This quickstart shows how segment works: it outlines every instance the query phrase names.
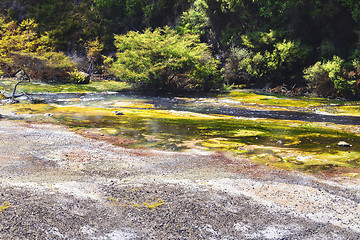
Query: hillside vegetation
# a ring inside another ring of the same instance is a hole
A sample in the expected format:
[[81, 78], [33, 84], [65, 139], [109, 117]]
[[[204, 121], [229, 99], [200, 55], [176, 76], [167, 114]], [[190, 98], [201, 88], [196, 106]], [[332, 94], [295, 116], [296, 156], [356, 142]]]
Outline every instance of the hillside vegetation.
[[360, 2], [351, 0], [304, 0], [282, 1], [269, 0], [265, 1], [253, 0], [156, 0], [152, 1], [140, 0], [87, 0], [83, 1], [71, 0], [0, 0], [1, 13], [0, 24], [0, 59], [1, 75], [12, 76], [23, 68], [31, 78], [51, 82], [83, 82], [81, 71], [91, 74], [113, 75], [123, 81], [127, 81], [137, 88], [176, 92], [183, 91], [208, 91], [218, 89], [224, 85], [240, 85], [252, 88], [273, 88], [280, 85], [295, 93], [302, 94], [306, 92], [328, 97], [360, 98]]

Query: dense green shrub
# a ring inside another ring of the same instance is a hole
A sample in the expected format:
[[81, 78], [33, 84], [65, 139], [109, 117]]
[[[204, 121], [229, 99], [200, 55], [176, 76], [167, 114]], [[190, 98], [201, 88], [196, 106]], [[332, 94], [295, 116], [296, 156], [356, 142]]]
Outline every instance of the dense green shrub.
[[[351, 76], [344, 66], [344, 60], [337, 56], [334, 56], [332, 60], [329, 60], [320, 62], [320, 61], [309, 67], [304, 70], [304, 78], [308, 81], [314, 92], [320, 95], [325, 96], [338, 95], [347, 97], [356, 95], [357, 93], [355, 84], [356, 80], [352, 79], [355, 75]], [[354, 63], [354, 67], [356, 67], [356, 60]]]
[[153, 31], [151, 29], [147, 29], [142, 33], [131, 31], [124, 35], [115, 36], [115, 45], [118, 50], [116, 57], [116, 61], [111, 66], [110, 71], [119, 78], [124, 79], [138, 87], [147, 88], [152, 88], [165, 91], [206, 91], [215, 88], [219, 84], [220, 78], [217, 62], [211, 55], [208, 45], [200, 43], [198, 35], [185, 34], [180, 36], [175, 30], [166, 27], [164, 28], [158, 28]]
[[182, 14], [181, 19], [178, 25], [177, 29], [179, 33], [184, 34], [184, 33], [197, 34], [204, 35], [209, 27], [209, 19], [206, 13], [208, 6], [205, 0], [195, 0], [191, 7], [185, 12]]
[[241, 47], [230, 49], [229, 57], [225, 66], [225, 77], [228, 82], [234, 82], [238, 83], [243, 81], [253, 84], [264, 85], [284, 83], [289, 83], [295, 78], [301, 75], [301, 70], [299, 70], [297, 66], [301, 65], [309, 50], [305, 47], [301, 46], [299, 41], [291, 41], [283, 38], [274, 31], [270, 30], [269, 32], [254, 32], [250, 34], [242, 36]]

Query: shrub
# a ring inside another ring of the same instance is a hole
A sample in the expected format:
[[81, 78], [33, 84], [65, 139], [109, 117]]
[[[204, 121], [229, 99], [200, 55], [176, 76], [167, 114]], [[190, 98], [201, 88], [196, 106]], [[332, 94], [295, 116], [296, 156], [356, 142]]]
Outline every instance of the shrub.
[[72, 70], [74, 71], [69, 72], [71, 82], [77, 84], [88, 84], [90, 81], [90, 75], [86, 73], [78, 71], [77, 69]]
[[241, 36], [240, 44], [236, 47], [231, 47], [225, 63], [224, 78], [227, 83], [244, 84], [250, 85], [253, 87], [267, 87], [271, 85], [288, 84], [293, 84], [302, 79], [302, 72], [304, 59], [308, 56], [309, 50], [306, 46], [301, 45], [299, 41], [288, 40], [282, 37], [284, 34], [272, 30], [267, 32], [255, 31]]
[[29, 19], [23, 21], [18, 24], [14, 22], [6, 22], [0, 15], [0, 73], [11, 76], [20, 69], [24, 70], [31, 78], [35, 78], [39, 80], [50, 81], [67, 81], [69, 78], [68, 71], [72, 70], [76, 64], [62, 53], [52, 51], [50, 38], [46, 35], [38, 35], [36, 31], [38, 25], [33, 20]]
[[211, 56], [208, 44], [200, 43], [198, 35], [185, 34], [180, 36], [175, 30], [166, 27], [164, 28], [158, 28], [153, 31], [151, 29], [147, 29], [142, 33], [131, 31], [124, 35], [115, 36], [115, 45], [118, 49], [116, 61], [110, 67], [109, 71], [121, 79], [125, 79], [139, 88], [151, 88], [166, 91], [198, 91], [209, 90], [217, 87], [220, 81], [220, 73], [218, 69], [218, 62]]
[[102, 49], [103, 51], [104, 46], [103, 44], [99, 42], [98, 38], [96, 38], [96, 40], [88, 42], [86, 46], [87, 54], [87, 58], [89, 62], [88, 73], [94, 73], [101, 72], [101, 67], [99, 67], [103, 64], [104, 58], [104, 57], [101, 53]]
[[251, 83], [264, 84], [268, 84], [271, 82], [276, 84], [289, 82], [298, 75], [301, 75], [301, 71], [298, 70], [298, 66], [301, 65], [303, 60], [307, 55], [309, 51], [306, 47], [301, 46], [298, 41], [292, 41], [285, 39], [280, 40], [276, 38], [276, 34], [272, 30], [268, 33], [255, 33], [250, 36], [242, 36], [242, 45], [248, 50], [247, 56], [241, 58], [235, 71], [245, 73], [249, 76]]
[[247, 59], [251, 57], [251, 52], [244, 48], [231, 47], [229, 51], [229, 55], [225, 62], [224, 70], [224, 81], [228, 84], [241, 84], [248, 83], [250, 76], [246, 71], [242, 71], [239, 67], [239, 63], [243, 61], [245, 59]]
[[49, 52], [43, 54], [27, 53], [23, 53], [19, 52], [11, 56], [12, 61], [9, 65], [8, 72], [13, 73], [20, 69], [24, 69], [31, 78], [47, 82], [68, 82], [70, 79], [68, 72], [72, 70], [76, 65], [66, 57], [63, 53]]
[[344, 60], [337, 56], [334, 56], [332, 60], [329, 60], [321, 62], [317, 62], [312, 66], [309, 67], [304, 70], [304, 78], [309, 82], [309, 86], [312, 87], [313, 91], [318, 94], [322, 96], [340, 95], [341, 96], [352, 96], [356, 95], [355, 86], [356, 80], [349, 79], [347, 71], [344, 66]]

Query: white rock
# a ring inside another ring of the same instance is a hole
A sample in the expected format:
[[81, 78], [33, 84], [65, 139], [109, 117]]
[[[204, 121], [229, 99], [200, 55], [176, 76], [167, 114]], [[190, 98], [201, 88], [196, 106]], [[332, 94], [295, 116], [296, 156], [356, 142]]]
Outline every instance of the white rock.
[[348, 143], [344, 141], [340, 141], [338, 144], [338, 146], [346, 147], [350, 147], [353, 146]]

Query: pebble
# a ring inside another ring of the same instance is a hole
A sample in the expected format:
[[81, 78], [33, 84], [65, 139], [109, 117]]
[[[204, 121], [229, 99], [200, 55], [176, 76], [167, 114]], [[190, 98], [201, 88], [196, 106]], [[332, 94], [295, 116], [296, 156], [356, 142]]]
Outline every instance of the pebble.
[[124, 115], [124, 113], [119, 111], [114, 111], [115, 115]]

